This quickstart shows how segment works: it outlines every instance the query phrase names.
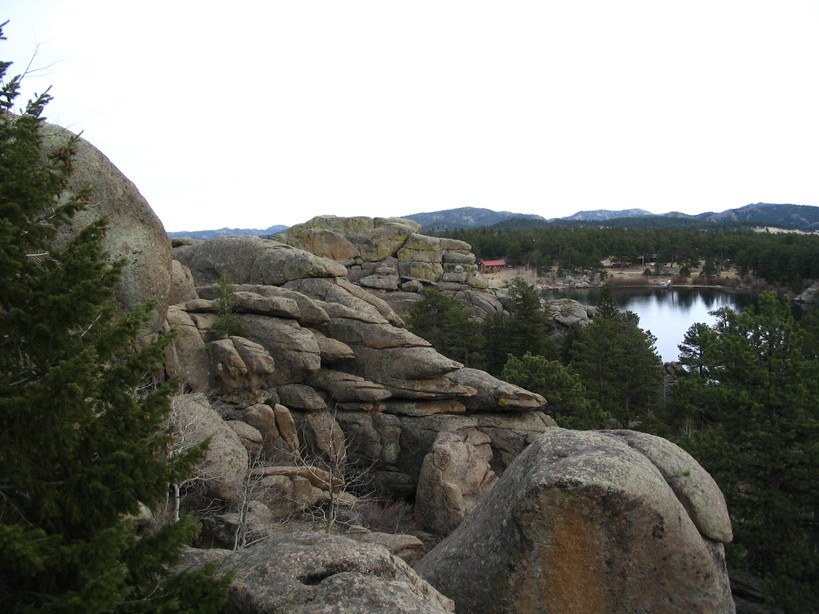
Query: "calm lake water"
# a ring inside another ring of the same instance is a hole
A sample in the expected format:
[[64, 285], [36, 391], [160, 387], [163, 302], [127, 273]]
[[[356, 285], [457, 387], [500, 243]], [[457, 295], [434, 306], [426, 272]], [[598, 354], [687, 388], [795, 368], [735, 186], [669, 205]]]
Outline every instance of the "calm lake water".
[[[692, 324], [699, 322], [713, 324], [716, 318], [708, 313], [723, 307], [729, 307], [738, 311], [753, 303], [754, 298], [752, 294], [728, 292], [711, 288], [703, 288], [671, 287], [666, 289], [656, 288], [613, 288], [613, 297], [620, 309], [634, 311], [640, 318], [639, 326], [643, 329], [649, 331], [657, 338], [656, 348], [663, 362], [677, 361], [679, 354], [678, 345], [682, 342], [685, 334]], [[600, 289], [567, 289], [558, 291], [549, 290], [544, 293], [546, 298], [570, 298], [587, 305], [596, 305]]]

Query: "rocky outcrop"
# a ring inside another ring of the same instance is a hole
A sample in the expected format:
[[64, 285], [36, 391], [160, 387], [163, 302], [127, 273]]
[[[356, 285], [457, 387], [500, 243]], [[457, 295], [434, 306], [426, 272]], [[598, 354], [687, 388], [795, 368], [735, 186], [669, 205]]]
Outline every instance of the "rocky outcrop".
[[381, 545], [358, 542], [339, 536], [315, 534], [292, 534], [276, 536], [235, 552], [223, 550], [191, 551], [186, 555], [185, 566], [196, 568], [210, 562], [217, 562], [222, 575], [232, 569], [234, 574], [225, 611], [240, 614], [257, 614], [279, 612], [294, 614], [313, 614], [319, 612], [341, 612], [353, 614], [381, 614], [385, 612], [400, 614], [442, 614], [454, 611], [454, 604], [417, 576], [405, 562], [391, 554]]
[[[159, 331], [168, 301], [171, 284], [171, 249], [164, 227], [136, 186], [121, 173], [108, 158], [86, 140], [76, 137], [71, 175], [62, 197], [67, 198], [85, 189], [91, 190], [84, 209], [76, 213], [69, 224], [61, 229], [55, 241], [58, 245], [63, 244], [91, 223], [102, 217], [107, 218], [107, 230], [104, 240], [104, 248], [113, 260], [123, 260], [125, 264], [121, 281], [116, 290], [118, 300], [124, 309], [129, 311], [153, 301], [156, 305], [152, 318], [147, 324], [151, 331]], [[76, 136], [64, 128], [52, 124], [44, 124], [44, 150], [56, 150]]]
[[463, 523], [415, 566], [420, 575], [456, 602], [459, 612], [606, 612], [721, 613], [734, 612], [721, 541], [731, 536], [722, 495], [696, 461], [664, 440], [644, 434], [585, 432], [551, 429], [517, 457], [485, 498]]
[[467, 243], [453, 239], [427, 236], [419, 233], [421, 227], [411, 220], [390, 218], [341, 218], [333, 216], [319, 216], [303, 224], [295, 225], [276, 238], [283, 242], [342, 264], [347, 268], [349, 280], [386, 301], [398, 314], [406, 314], [414, 303], [422, 297], [418, 294], [423, 288], [432, 287], [462, 302], [480, 317], [501, 313], [503, 308], [493, 293], [487, 291], [488, 285], [479, 273], [475, 257]]

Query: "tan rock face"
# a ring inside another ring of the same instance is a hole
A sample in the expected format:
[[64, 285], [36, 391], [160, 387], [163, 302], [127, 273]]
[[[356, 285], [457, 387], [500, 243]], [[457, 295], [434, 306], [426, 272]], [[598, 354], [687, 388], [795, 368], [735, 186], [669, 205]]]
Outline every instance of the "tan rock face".
[[600, 613], [609, 612], [722, 613], [734, 611], [721, 544], [703, 536], [656, 466], [622, 439], [601, 433], [550, 429], [517, 457], [486, 497], [455, 531], [417, 564], [416, 570], [435, 587], [456, 601], [461, 612], [556, 612]]
[[497, 478], [490, 465], [492, 454], [489, 437], [473, 429], [454, 433], [440, 432], [430, 451], [426, 456], [422, 465], [416, 493], [416, 516], [425, 528], [440, 535], [447, 535], [458, 526], [467, 514], [474, 509], [483, 496], [495, 483]]
[[[64, 243], [92, 222], [102, 217], [108, 217], [108, 229], [104, 242], [105, 249], [113, 259], [124, 259], [126, 264], [122, 274], [122, 281], [117, 290], [117, 297], [124, 309], [130, 310], [154, 300], [157, 305], [154, 317], [149, 324], [152, 330], [159, 330], [171, 287], [171, 250], [167, 235], [160, 221], [134, 184], [121, 173], [110, 160], [86, 140], [79, 138], [76, 143], [76, 154], [70, 179], [65, 191], [66, 196], [74, 194], [87, 187], [91, 187], [91, 195], [87, 207], [75, 215], [70, 225], [62, 230], [57, 239], [57, 244]], [[46, 150], [59, 148], [75, 135], [56, 125], [47, 124], [43, 127]]]

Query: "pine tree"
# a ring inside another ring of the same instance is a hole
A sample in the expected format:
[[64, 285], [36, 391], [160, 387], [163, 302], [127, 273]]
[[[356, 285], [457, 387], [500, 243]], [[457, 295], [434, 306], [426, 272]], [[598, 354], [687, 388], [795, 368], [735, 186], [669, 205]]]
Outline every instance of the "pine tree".
[[51, 97], [47, 91], [31, 100], [18, 116], [13, 113], [22, 78], [6, 78], [10, 62], [0, 64], [0, 355], [0, 600], [6, 612], [215, 612], [226, 594], [226, 583], [214, 581], [210, 569], [173, 576], [168, 572], [197, 528], [191, 521], [170, 524], [141, 536], [130, 516], [138, 514], [141, 505], [154, 506], [165, 499], [169, 482], [179, 479], [201, 456], [201, 449], [174, 459], [169, 458], [169, 398], [175, 386], [145, 377], [159, 370], [165, 343], [162, 339], [139, 350], [135, 341], [150, 306], [129, 314], [119, 314], [113, 290], [120, 277], [122, 262], [109, 263], [102, 245], [106, 220], [94, 222], [60, 248], [53, 242], [57, 233], [84, 204], [85, 192], [61, 201], [71, 169], [75, 141], [45, 152], [42, 136], [43, 112]]
[[407, 325], [410, 330], [431, 343], [436, 350], [448, 357], [458, 361], [469, 367], [479, 368], [483, 363], [483, 350], [484, 340], [480, 324], [470, 316], [465, 306], [456, 300], [436, 290], [429, 288], [421, 292], [423, 299], [415, 303], [410, 312]]
[[546, 357], [526, 353], [522, 358], [510, 356], [500, 375], [501, 379], [542, 395], [547, 401], [546, 410], [561, 426], [567, 428], [586, 429], [599, 428], [603, 426], [593, 403], [588, 400], [586, 391], [577, 375], [557, 360], [550, 360]]
[[662, 393], [662, 364], [656, 352], [656, 339], [649, 333], [639, 328], [639, 318], [634, 312], [619, 312], [609, 289], [605, 288], [598, 301], [597, 312], [590, 325], [577, 331], [567, 352], [570, 357], [570, 364], [580, 377], [592, 400], [596, 401], [604, 412], [616, 418], [626, 426], [642, 420], [644, 429], [649, 422], [653, 429], [659, 426], [650, 415]]
[[515, 277], [510, 281], [506, 306], [509, 314], [487, 317], [484, 323], [484, 333], [486, 340], [486, 359], [489, 372], [496, 375], [500, 373], [510, 355], [521, 358], [527, 353], [553, 359], [557, 357], [558, 351], [556, 345], [549, 337], [550, 324], [544, 310], [537, 290], [520, 277]]
[[750, 569], [764, 578], [776, 604], [789, 612], [816, 612], [819, 608], [819, 527], [815, 519], [819, 500], [816, 478], [819, 467], [819, 412], [815, 403], [819, 395], [819, 363], [804, 354], [804, 332], [794, 318], [788, 300], [766, 292], [759, 297], [757, 308], [738, 313], [726, 308], [717, 311], [718, 321], [711, 327], [699, 325], [690, 329], [680, 355], [687, 374], [677, 382], [675, 397], [679, 411], [687, 415], [694, 434], [683, 443], [716, 480], [725, 495], [734, 528], [734, 542], [727, 551], [731, 566]]

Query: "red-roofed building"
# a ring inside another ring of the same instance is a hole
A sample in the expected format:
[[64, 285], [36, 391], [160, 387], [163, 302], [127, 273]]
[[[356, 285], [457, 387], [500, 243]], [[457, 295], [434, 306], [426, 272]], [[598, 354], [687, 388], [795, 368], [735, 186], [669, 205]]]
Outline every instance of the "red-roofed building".
[[497, 260], [486, 260], [480, 262], [480, 271], [482, 274], [485, 273], [499, 271], [499, 270], [507, 268], [508, 265], [504, 259], [499, 259]]

